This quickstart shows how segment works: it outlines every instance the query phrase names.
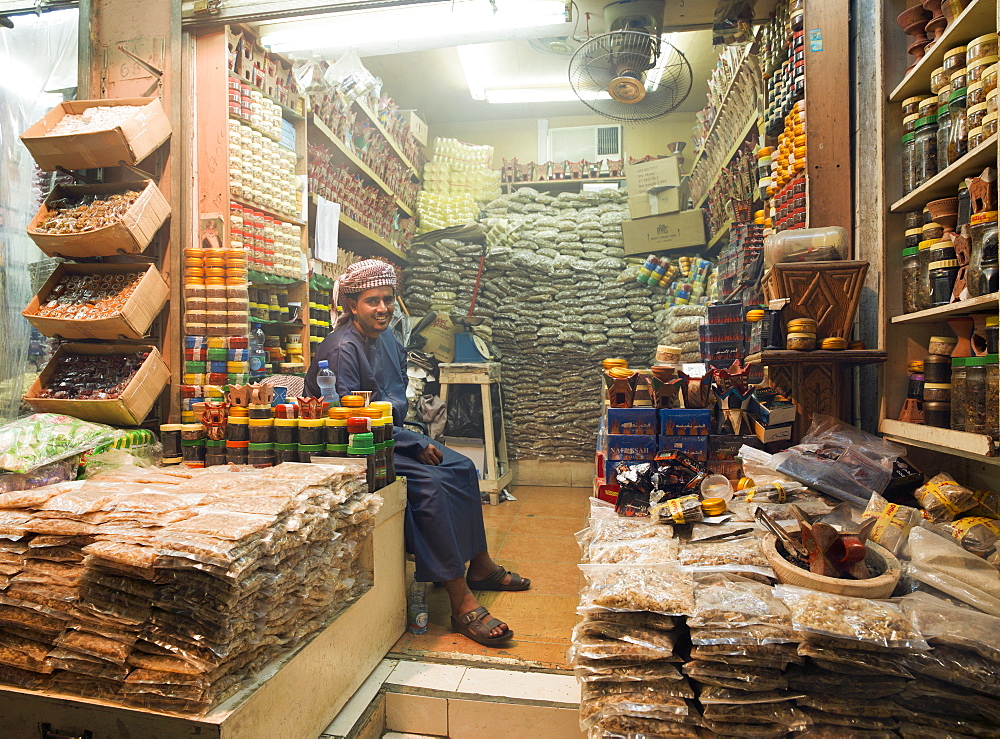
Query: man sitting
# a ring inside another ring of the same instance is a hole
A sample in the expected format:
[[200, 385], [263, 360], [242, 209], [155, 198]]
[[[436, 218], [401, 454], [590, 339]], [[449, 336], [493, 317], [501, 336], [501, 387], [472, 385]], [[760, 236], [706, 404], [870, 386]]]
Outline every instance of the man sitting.
[[372, 259], [352, 265], [334, 286], [334, 304], [344, 307], [334, 331], [318, 346], [306, 377], [306, 395], [320, 396], [316, 378], [319, 360], [325, 360], [336, 376], [336, 390], [340, 397], [360, 390], [373, 392], [371, 399], [392, 402], [394, 417], [394, 460], [397, 472], [407, 478], [408, 503], [405, 515], [406, 546], [416, 559], [415, 578], [421, 582], [443, 582], [451, 601], [453, 630], [485, 646], [496, 646], [514, 637], [507, 625], [492, 616], [476, 599], [471, 590], [521, 591], [530, 588], [530, 581], [494, 563], [487, 549], [477, 471], [472, 461], [420, 434], [400, 428], [407, 411], [406, 386], [406, 352], [389, 328], [395, 305], [396, 273], [391, 265]]

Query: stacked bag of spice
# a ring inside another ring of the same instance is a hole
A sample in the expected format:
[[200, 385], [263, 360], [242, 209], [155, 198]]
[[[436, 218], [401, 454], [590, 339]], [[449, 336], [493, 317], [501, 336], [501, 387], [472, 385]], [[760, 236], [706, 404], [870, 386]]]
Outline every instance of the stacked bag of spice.
[[265, 471], [152, 470], [130, 467], [108, 470], [91, 479], [0, 495], [0, 565], [5, 587], [0, 595], [0, 681], [24, 687], [47, 688], [164, 711], [199, 714], [233, 693], [281, 652], [328, 622], [336, 612], [370, 585], [371, 573], [365, 571], [360, 556], [362, 541], [370, 534], [381, 499], [367, 493], [364, 481], [347, 467], [282, 465]]
[[693, 609], [692, 579], [678, 567], [671, 527], [651, 524], [648, 519], [595, 518], [579, 539], [589, 564], [581, 565], [587, 581], [578, 610], [584, 619], [574, 630], [570, 655], [582, 686], [581, 725], [598, 736], [662, 735], [700, 737], [700, 716], [692, 687], [679, 668], [684, 657], [676, 651], [685, 638], [680, 618]]

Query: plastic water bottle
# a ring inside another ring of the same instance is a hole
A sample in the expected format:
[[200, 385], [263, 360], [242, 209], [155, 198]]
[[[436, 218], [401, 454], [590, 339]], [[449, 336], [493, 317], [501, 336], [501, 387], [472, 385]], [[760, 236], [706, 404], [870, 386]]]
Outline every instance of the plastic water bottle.
[[319, 368], [316, 379], [322, 395], [326, 402], [331, 406], [338, 406], [340, 405], [336, 389], [336, 378], [335, 374], [329, 367], [327, 360], [318, 360], [318, 366]]
[[265, 340], [265, 336], [260, 323], [253, 324], [253, 328], [250, 334], [249, 340], [251, 348], [249, 354], [249, 361], [250, 377], [251, 381], [257, 381], [264, 377], [267, 373], [267, 354], [264, 348]]
[[429, 620], [427, 604], [427, 583], [419, 582], [413, 579], [409, 587], [409, 623], [408, 630], [415, 634], [427, 634]]

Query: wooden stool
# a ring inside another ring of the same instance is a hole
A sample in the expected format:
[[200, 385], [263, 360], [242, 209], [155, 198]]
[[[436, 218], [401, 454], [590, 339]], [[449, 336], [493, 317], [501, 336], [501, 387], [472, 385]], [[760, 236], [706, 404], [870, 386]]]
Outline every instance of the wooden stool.
[[491, 505], [498, 505], [500, 491], [512, 481], [512, 473], [508, 461], [506, 437], [503, 422], [500, 426], [499, 439], [495, 438], [493, 422], [493, 409], [491, 395], [491, 385], [500, 383], [500, 363], [496, 362], [487, 363], [448, 363], [439, 365], [441, 390], [440, 396], [447, 409], [449, 385], [480, 385], [485, 447], [483, 477], [479, 482], [480, 492], [488, 492]]

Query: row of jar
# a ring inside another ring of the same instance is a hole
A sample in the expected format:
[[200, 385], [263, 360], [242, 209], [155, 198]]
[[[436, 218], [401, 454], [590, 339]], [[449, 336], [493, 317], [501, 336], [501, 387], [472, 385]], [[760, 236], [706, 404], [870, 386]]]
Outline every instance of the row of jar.
[[[997, 353], [975, 357], [928, 357], [923, 364], [921, 373], [910, 373], [907, 397], [923, 402], [924, 421], [926, 425], [986, 435], [1000, 440], [1000, 363]], [[927, 362], [931, 358], [939, 361]]]
[[[295, 176], [296, 162], [295, 153], [239, 123], [231, 121], [228, 163], [230, 189], [233, 195], [285, 215], [294, 216], [299, 213], [299, 179]], [[239, 138], [233, 130], [240, 127]]]
[[958, 160], [968, 152], [980, 146], [998, 131], [998, 100], [996, 55], [978, 60], [979, 65], [967, 69], [963, 67], [953, 72], [948, 80], [938, 79], [934, 95], [909, 97], [903, 104], [903, 193], [912, 191]]
[[280, 106], [263, 95], [260, 91], [254, 90], [246, 83], [235, 77], [230, 77], [228, 81], [228, 108], [230, 119], [244, 122], [265, 135], [276, 140], [280, 140], [282, 136], [282, 110]]

